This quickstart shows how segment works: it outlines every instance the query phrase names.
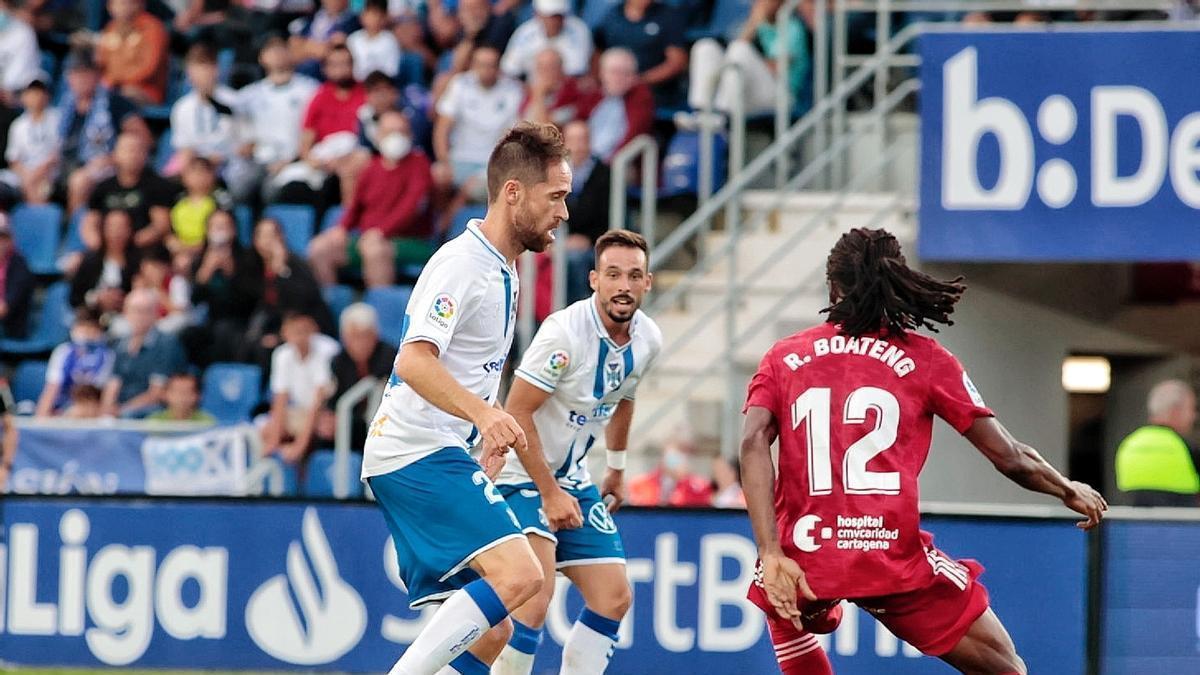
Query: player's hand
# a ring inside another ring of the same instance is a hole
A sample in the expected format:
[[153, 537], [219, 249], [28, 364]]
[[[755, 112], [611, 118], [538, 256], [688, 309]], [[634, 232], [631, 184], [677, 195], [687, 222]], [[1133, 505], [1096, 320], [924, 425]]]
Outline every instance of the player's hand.
[[557, 531], [563, 529], [575, 529], [581, 527], [583, 523], [581, 508], [577, 499], [560, 488], [556, 488], [554, 491], [542, 495], [543, 509], [551, 531]]
[[1108, 507], [1106, 500], [1092, 487], [1084, 483], [1071, 480], [1069, 489], [1062, 499], [1063, 504], [1068, 508], [1087, 517], [1086, 520], [1077, 523], [1077, 527], [1085, 530], [1089, 530], [1097, 526], [1101, 521], [1104, 512]]
[[490, 464], [498, 459], [502, 460], [511, 447], [523, 451], [527, 448], [525, 433], [513, 417], [501, 409], [488, 405], [473, 421], [482, 438], [482, 451], [480, 463], [487, 473]]
[[479, 462], [489, 480], [495, 480], [505, 465], [505, 458], [508, 451], [508, 447], [490, 449], [492, 450], [485, 449], [479, 458]]
[[625, 498], [624, 471], [615, 470], [611, 468], [607, 470], [601, 489], [601, 493], [602, 497], [612, 496], [612, 500], [605, 500], [608, 505], [608, 509], [610, 513], [616, 513], [623, 504]]
[[763, 585], [769, 601], [781, 618], [791, 621], [798, 630], [803, 630], [802, 615], [797, 602], [798, 593], [808, 600], [814, 602], [817, 598], [807, 583], [805, 574], [797, 563], [779, 552], [762, 557]]

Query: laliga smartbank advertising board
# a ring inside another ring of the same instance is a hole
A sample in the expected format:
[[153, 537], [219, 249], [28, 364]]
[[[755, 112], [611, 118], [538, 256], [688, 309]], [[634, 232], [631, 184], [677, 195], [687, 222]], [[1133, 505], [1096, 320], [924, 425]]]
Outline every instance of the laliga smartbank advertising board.
[[932, 34], [921, 37], [921, 166], [919, 253], [926, 260], [1056, 261], [1127, 261], [1190, 260], [1200, 258], [1200, 68], [1200, 31], [1082, 31], [1064, 30], [1055, 32], [984, 32]]

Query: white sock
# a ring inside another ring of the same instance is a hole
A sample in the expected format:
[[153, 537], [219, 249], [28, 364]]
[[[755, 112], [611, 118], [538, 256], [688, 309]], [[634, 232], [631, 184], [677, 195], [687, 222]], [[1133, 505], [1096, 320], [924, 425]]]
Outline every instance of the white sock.
[[542, 636], [542, 629], [534, 629], [513, 619], [514, 631], [512, 637], [492, 667], [490, 675], [531, 675], [535, 655]]
[[436, 675], [489, 675], [488, 666], [481, 661], [470, 652], [465, 651], [451, 662], [451, 664], [438, 671]]
[[[473, 644], [488, 630], [502, 621], [509, 612], [491, 587], [483, 578], [468, 584], [448, 598], [413, 643], [391, 669], [388, 675], [436, 675], [453, 661], [457, 672], [470, 675], [480, 672], [474, 665], [480, 662], [465, 650]], [[481, 673], [488, 673], [485, 665]]]
[[597, 614], [584, 606], [579, 618], [573, 626], [563, 647], [562, 661], [560, 675], [602, 675], [607, 668], [617, 636], [620, 622]]

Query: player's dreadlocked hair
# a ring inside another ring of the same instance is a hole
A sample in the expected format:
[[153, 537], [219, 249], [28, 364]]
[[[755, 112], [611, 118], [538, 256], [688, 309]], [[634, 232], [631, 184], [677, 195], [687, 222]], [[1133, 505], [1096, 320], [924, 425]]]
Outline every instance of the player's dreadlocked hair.
[[935, 323], [953, 325], [949, 317], [966, 287], [961, 277], [948, 281], [942, 281], [908, 267], [899, 243], [893, 235], [882, 229], [857, 228], [843, 235], [832, 249], [827, 261], [827, 280], [830, 286], [831, 305], [821, 311], [828, 314], [828, 321], [841, 326], [842, 332], [854, 336], [885, 330], [892, 335], [903, 335], [906, 331], [924, 327], [936, 332]]

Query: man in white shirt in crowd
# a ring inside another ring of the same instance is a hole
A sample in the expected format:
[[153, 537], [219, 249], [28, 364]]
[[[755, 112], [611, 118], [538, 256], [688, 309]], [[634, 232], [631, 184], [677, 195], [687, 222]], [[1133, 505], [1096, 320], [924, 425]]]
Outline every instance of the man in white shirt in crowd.
[[363, 82], [371, 72], [380, 71], [393, 78], [397, 75], [402, 54], [400, 46], [394, 33], [388, 29], [389, 18], [386, 0], [367, 0], [358, 18], [363, 27], [348, 36], [346, 44], [353, 56], [354, 78]]
[[15, 3], [11, 0], [0, 0], [0, 98], [6, 105], [15, 105], [17, 96], [23, 88], [38, 76], [40, 65], [40, 56], [36, 35], [33, 29], [15, 13]]
[[445, 193], [457, 188], [458, 193], [449, 208], [441, 209], [442, 213], [452, 213], [466, 201], [483, 202], [486, 198], [485, 170], [489, 155], [496, 143], [517, 120], [524, 93], [521, 84], [499, 72], [499, 51], [489, 46], [476, 47], [472, 55], [470, 70], [454, 76], [436, 106], [437, 118], [434, 131], [434, 147], [437, 163], [434, 168], [435, 185]]
[[228, 185], [240, 185], [254, 174], [249, 160], [238, 155], [240, 129], [234, 108], [237, 104], [238, 96], [233, 90], [219, 83], [215, 54], [206, 45], [198, 44], [190, 48], [185, 58], [185, 71], [192, 90], [178, 100], [172, 108], [170, 116], [172, 147], [177, 151], [163, 174], [175, 175], [196, 156], [205, 157], [215, 166]]
[[251, 158], [257, 168], [257, 177], [242, 186], [230, 185], [235, 201], [244, 201], [262, 180], [263, 201], [269, 204], [280, 186], [273, 180], [282, 168], [295, 161], [299, 155], [299, 139], [304, 111], [319, 85], [310, 77], [295, 72], [295, 65], [285, 41], [279, 37], [271, 37], [260, 48], [259, 61], [266, 74], [263, 79], [248, 85], [239, 92], [237, 110], [246, 132], [239, 154], [243, 157]]
[[290, 464], [298, 464], [304, 459], [314, 438], [317, 420], [328, 398], [337, 386], [330, 367], [333, 359], [341, 350], [340, 344], [333, 338], [319, 333], [315, 318], [301, 313], [290, 313], [283, 318], [280, 332], [284, 342], [272, 352], [270, 381], [271, 407], [268, 419], [262, 431], [263, 447], [268, 452], [278, 451], [281, 459]]
[[591, 31], [583, 20], [571, 14], [569, 0], [532, 0], [536, 15], [519, 26], [510, 39], [501, 62], [502, 71], [511, 77], [526, 78], [531, 73], [536, 55], [545, 48], [552, 47], [561, 54], [565, 73], [572, 77], [582, 76], [588, 72], [593, 51], [593, 43]]
[[10, 168], [0, 176], [6, 183], [21, 191], [24, 202], [32, 204], [42, 204], [48, 201], [58, 172], [59, 156], [61, 145], [59, 133], [59, 111], [49, 108], [50, 94], [44, 78], [39, 77], [28, 84], [21, 94], [21, 103], [25, 110], [9, 129], [5, 156]]

